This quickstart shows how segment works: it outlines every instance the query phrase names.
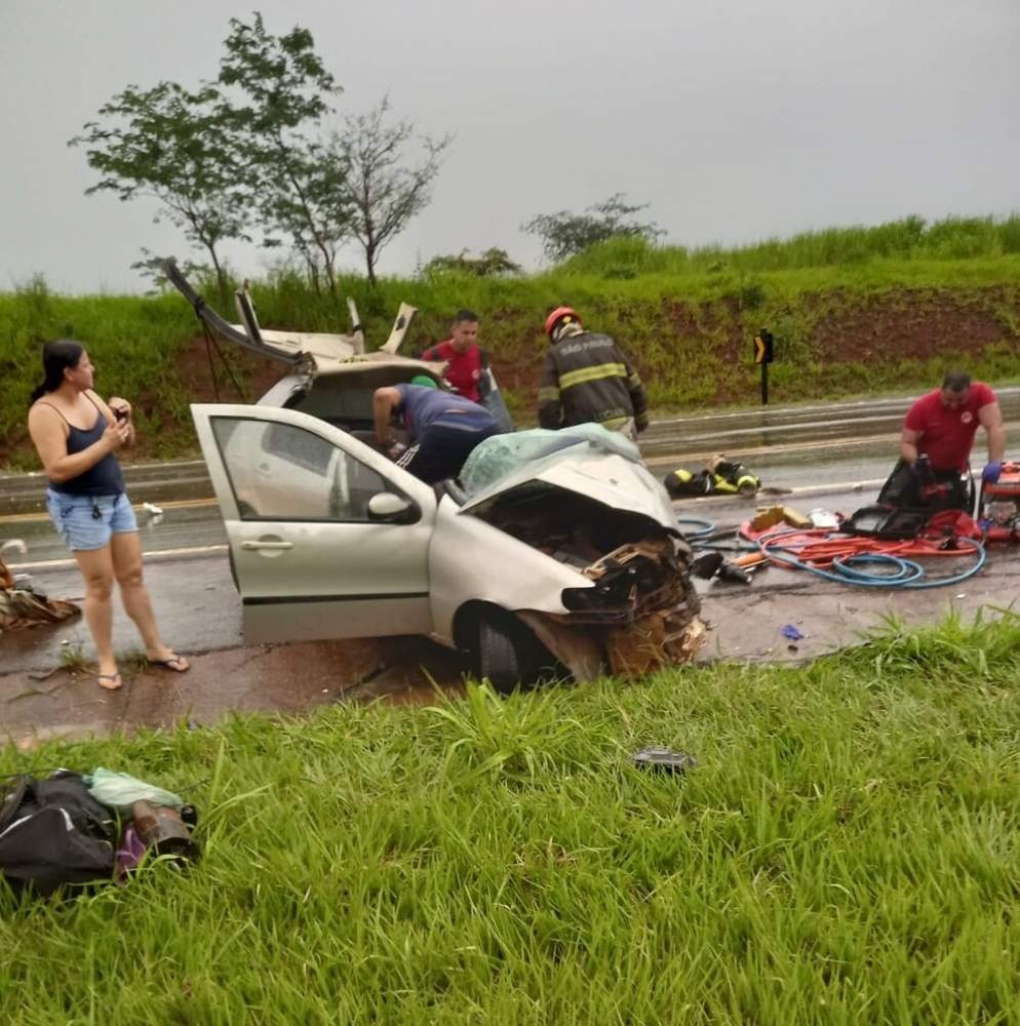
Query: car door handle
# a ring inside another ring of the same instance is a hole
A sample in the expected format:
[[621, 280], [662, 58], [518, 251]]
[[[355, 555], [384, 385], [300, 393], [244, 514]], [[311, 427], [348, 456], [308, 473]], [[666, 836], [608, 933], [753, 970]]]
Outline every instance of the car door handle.
[[293, 543], [285, 541], [265, 541], [250, 540], [241, 542], [241, 548], [245, 550], [288, 550], [293, 548]]

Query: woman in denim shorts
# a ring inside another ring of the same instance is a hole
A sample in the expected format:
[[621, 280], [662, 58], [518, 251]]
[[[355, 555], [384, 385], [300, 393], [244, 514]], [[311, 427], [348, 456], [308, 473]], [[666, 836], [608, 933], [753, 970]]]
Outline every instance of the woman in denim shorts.
[[118, 583], [124, 608], [139, 629], [149, 664], [182, 673], [190, 668], [188, 662], [168, 648], [160, 638], [147, 588], [143, 580], [141, 547], [134, 513], [125, 493], [123, 473], [114, 453], [135, 440], [130, 403], [114, 396], [106, 404], [93, 390], [94, 367], [82, 346], [72, 341], [47, 342], [43, 352], [45, 380], [33, 393], [27, 426], [50, 483], [46, 498], [51, 519], [78, 563], [85, 582], [84, 612], [97, 652], [99, 685], [112, 691], [123, 686], [112, 644], [112, 594], [114, 580]]

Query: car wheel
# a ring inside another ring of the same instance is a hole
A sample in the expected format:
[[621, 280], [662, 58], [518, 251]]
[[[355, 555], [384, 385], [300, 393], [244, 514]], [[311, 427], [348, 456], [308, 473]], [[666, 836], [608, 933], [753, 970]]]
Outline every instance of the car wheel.
[[550, 668], [554, 661], [526, 627], [510, 614], [487, 610], [479, 617], [478, 638], [478, 667], [480, 676], [489, 680], [493, 688], [500, 694], [509, 694], [518, 689], [526, 689], [538, 683], [544, 666]]
[[521, 675], [517, 649], [508, 624], [505, 620], [487, 613], [482, 615], [479, 622], [478, 650], [479, 672], [481, 677], [489, 680], [495, 690], [501, 694], [508, 694], [521, 685]]

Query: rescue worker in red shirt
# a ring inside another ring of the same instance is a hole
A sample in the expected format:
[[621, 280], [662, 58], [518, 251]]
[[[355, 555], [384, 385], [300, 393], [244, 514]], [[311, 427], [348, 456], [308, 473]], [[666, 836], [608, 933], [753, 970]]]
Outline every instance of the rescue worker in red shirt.
[[897, 506], [922, 506], [934, 504], [967, 510], [972, 502], [969, 460], [978, 427], [983, 427], [987, 435], [988, 461], [982, 472], [982, 480], [991, 484], [999, 480], [1005, 450], [1005, 431], [1001, 410], [993, 390], [983, 382], [972, 382], [968, 374], [956, 371], [946, 374], [941, 386], [918, 399], [911, 405], [905, 418], [901, 436], [900, 459], [879, 497], [879, 503]]
[[638, 373], [610, 336], [585, 330], [580, 317], [571, 307], [558, 307], [546, 318], [545, 329], [552, 343], [546, 352], [538, 396], [538, 414], [541, 427], [555, 429], [594, 422], [633, 439], [649, 425], [646, 393]]
[[484, 373], [489, 364], [487, 355], [477, 344], [479, 317], [470, 309], [462, 309], [455, 315], [452, 325], [450, 338], [424, 351], [420, 358], [426, 361], [445, 361], [447, 365], [443, 377], [458, 394], [477, 403], [481, 403], [485, 397], [487, 377]]

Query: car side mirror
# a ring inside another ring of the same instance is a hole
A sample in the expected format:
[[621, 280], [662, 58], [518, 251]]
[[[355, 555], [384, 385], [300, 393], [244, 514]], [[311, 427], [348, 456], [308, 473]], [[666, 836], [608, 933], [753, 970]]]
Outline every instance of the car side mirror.
[[395, 523], [413, 523], [419, 518], [418, 508], [409, 500], [393, 493], [383, 492], [372, 496], [369, 501], [367, 507], [369, 519], [376, 522]]

